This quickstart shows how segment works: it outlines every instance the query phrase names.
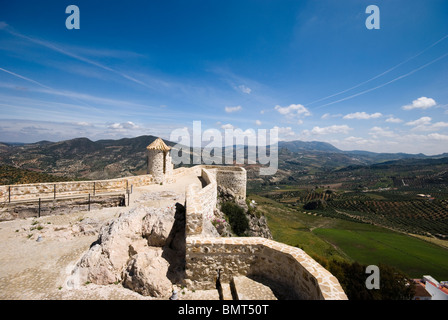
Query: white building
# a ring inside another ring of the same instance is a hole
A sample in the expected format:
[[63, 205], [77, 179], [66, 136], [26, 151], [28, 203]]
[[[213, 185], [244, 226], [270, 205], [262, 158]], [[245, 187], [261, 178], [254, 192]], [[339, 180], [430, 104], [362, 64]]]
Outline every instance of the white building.
[[444, 281], [440, 283], [431, 276], [429, 275], [424, 275], [422, 281], [420, 282], [424, 283], [425, 289], [431, 296], [431, 300], [448, 300], [448, 287]]

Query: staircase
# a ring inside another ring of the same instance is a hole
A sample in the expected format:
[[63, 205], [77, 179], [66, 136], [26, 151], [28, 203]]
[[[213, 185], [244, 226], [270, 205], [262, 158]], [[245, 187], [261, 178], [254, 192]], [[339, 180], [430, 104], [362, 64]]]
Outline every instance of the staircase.
[[238, 276], [231, 279], [230, 283], [218, 283], [217, 287], [219, 294], [220, 300], [277, 300], [277, 298], [269, 287], [261, 283], [244, 276]]

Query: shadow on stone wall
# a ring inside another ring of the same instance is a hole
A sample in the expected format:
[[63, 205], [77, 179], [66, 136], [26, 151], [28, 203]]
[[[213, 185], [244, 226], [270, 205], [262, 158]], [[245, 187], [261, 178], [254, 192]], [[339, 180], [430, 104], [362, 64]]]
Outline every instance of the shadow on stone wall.
[[173, 283], [182, 284], [185, 278], [185, 268], [186, 262], [185, 258], [186, 252], [185, 219], [185, 206], [179, 203], [175, 204], [176, 209], [174, 217], [175, 221], [167, 239], [166, 243], [163, 249], [162, 257], [168, 261], [169, 265], [168, 271], [166, 277]]

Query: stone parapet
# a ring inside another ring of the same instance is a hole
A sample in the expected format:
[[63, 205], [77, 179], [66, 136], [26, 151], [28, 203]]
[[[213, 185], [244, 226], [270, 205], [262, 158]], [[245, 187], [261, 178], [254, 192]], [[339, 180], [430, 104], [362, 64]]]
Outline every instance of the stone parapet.
[[230, 282], [232, 277], [241, 276], [249, 276], [260, 277], [289, 290], [288, 294], [290, 299], [323, 300], [346, 300], [347, 298], [337, 279], [301, 249], [263, 238], [256, 237], [222, 238], [204, 238], [196, 236], [191, 236], [186, 238], [186, 269], [187, 285], [195, 289], [209, 289], [214, 288], [219, 269], [222, 282]]
[[235, 195], [237, 200], [246, 200], [246, 193], [247, 175], [246, 171], [243, 167], [233, 166], [219, 166], [207, 165], [203, 165], [200, 167], [207, 169], [215, 174], [217, 185], [231, 190]]
[[13, 185], [6, 185], [0, 186], [0, 202], [7, 202], [11, 201], [44, 198], [52, 198], [56, 193], [56, 196], [66, 196], [82, 194], [94, 194], [110, 192], [124, 191], [132, 186], [137, 187], [153, 184], [154, 182], [152, 175], [140, 175], [138, 176], [134, 176], [122, 178], [105, 180], [85, 181], [74, 181], [66, 182], [44, 183], [29, 184]]
[[195, 185], [191, 185], [187, 187], [185, 199], [186, 203], [186, 214], [188, 218], [186, 221], [186, 235], [201, 235], [203, 228], [204, 219], [211, 219], [214, 214], [214, 208], [216, 208], [217, 198], [217, 184], [214, 175], [209, 170], [202, 168], [201, 171], [201, 177], [206, 185], [202, 189]]

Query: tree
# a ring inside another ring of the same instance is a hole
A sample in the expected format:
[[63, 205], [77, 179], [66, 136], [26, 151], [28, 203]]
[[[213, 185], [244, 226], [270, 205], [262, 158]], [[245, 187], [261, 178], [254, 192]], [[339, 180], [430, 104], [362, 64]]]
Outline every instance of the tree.
[[249, 228], [249, 221], [245, 213], [245, 210], [234, 202], [226, 201], [221, 206], [221, 210], [227, 217], [230, 225], [232, 229], [238, 236], [242, 236]]
[[414, 294], [415, 287], [412, 280], [407, 277], [403, 272], [391, 266], [383, 264], [378, 265], [380, 272], [380, 289], [367, 289], [365, 283], [368, 274], [365, 273], [367, 266], [359, 264], [358, 262], [352, 262], [331, 260], [326, 262], [325, 267], [338, 279], [346, 294], [349, 300], [408, 300], [412, 298]]

